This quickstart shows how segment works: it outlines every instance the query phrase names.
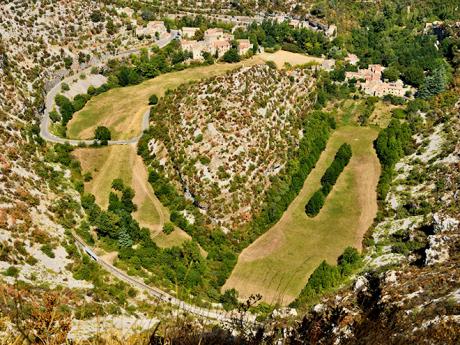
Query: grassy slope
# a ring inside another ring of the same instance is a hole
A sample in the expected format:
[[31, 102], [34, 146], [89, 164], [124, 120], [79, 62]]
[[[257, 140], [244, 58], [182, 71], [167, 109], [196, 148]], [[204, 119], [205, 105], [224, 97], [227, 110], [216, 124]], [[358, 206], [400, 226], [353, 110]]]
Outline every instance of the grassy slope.
[[[362, 236], [371, 224], [377, 210], [375, 189], [380, 171], [379, 162], [371, 145], [377, 134], [377, 130], [350, 126], [338, 128], [332, 136], [316, 167], [308, 177], [299, 195], [293, 202], [278, 223], [246, 249], [240, 256], [237, 265], [223, 288], [236, 288], [240, 293], [240, 297], [245, 298], [252, 294], [260, 293], [265, 301], [273, 303], [287, 304], [295, 298], [306, 283], [309, 276], [324, 258], [333, 264], [346, 247], [350, 245], [360, 248]], [[336, 151], [343, 142], [351, 143], [353, 150], [353, 157], [330, 194], [323, 209], [316, 218], [308, 218], [304, 212], [304, 207], [311, 195], [319, 188], [321, 176], [332, 161]]]
[[134, 145], [119, 145], [99, 148], [79, 148], [74, 151], [75, 156], [80, 160], [83, 172], [91, 172], [93, 179], [89, 182], [85, 183], [85, 191], [94, 194], [97, 202], [102, 208], [106, 208], [108, 204], [108, 196], [110, 192], [113, 179], [118, 178], [123, 179], [124, 183], [132, 187], [135, 191], [134, 203], [138, 206], [138, 211], [134, 213], [134, 218], [139, 222], [140, 226], [149, 228], [154, 239], [158, 246], [163, 247], [168, 247], [181, 244], [185, 240], [190, 238], [186, 233], [177, 228], [171, 235], [166, 235], [161, 231], [164, 223], [169, 220], [169, 213], [161, 204], [154, 194], [153, 190], [147, 180], [147, 171], [140, 156], [136, 156], [136, 149]]

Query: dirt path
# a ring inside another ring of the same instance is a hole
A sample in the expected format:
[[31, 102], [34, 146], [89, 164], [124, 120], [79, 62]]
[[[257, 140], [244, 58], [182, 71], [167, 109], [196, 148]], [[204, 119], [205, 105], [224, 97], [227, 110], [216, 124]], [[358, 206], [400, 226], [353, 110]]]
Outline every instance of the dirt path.
[[[138, 205], [138, 210], [133, 216], [139, 221], [140, 225], [150, 228], [153, 236], [157, 235], [162, 229], [167, 218], [162, 205], [155, 195], [150, 183], [148, 183], [148, 175], [147, 170], [140, 156], [136, 156], [133, 171], [132, 185], [135, 192], [134, 204]], [[155, 208], [158, 216], [158, 221], [152, 222], [148, 221], [144, 221], [144, 219], [148, 218], [152, 219], [157, 217], [149, 217], [149, 214], [144, 215], [140, 206], [149, 200]]]

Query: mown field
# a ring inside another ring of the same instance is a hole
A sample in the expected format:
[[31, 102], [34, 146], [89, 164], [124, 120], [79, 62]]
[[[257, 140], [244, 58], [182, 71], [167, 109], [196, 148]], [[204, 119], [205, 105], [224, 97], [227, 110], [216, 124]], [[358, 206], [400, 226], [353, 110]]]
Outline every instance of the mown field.
[[[285, 305], [295, 299], [308, 280], [309, 276], [322, 260], [326, 259], [329, 263], [334, 264], [345, 248], [349, 246], [360, 248], [363, 235], [371, 224], [377, 211], [376, 188], [380, 172], [380, 166], [372, 144], [377, 135], [378, 130], [364, 127], [344, 126], [335, 131], [315, 168], [308, 177], [300, 193], [290, 206], [278, 223], [242, 252], [235, 268], [223, 289], [236, 288], [239, 292], [242, 299], [254, 294], [260, 293], [265, 301]], [[304, 208], [310, 197], [320, 186], [320, 178], [332, 161], [339, 146], [346, 141], [352, 146], [353, 156], [349, 164], [339, 178], [336, 185], [329, 195], [321, 212], [314, 218], [307, 217]]]

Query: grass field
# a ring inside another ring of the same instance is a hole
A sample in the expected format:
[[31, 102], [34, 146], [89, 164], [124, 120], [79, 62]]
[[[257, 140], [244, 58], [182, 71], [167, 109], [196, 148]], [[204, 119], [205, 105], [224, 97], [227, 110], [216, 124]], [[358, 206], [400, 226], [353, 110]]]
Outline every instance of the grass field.
[[263, 53], [258, 55], [262, 60], [267, 61], [274, 61], [278, 68], [283, 68], [287, 62], [289, 64], [292, 66], [299, 65], [303, 65], [309, 63], [315, 62], [321, 64], [325, 59], [291, 52], [280, 50], [274, 53]]
[[92, 176], [92, 180], [85, 183], [85, 191], [95, 195], [97, 203], [105, 210], [108, 205], [108, 196], [110, 192], [112, 181], [116, 178], [121, 178], [125, 184], [132, 187], [135, 192], [134, 202], [139, 209], [133, 214], [134, 218], [138, 221], [141, 227], [145, 227], [150, 229], [152, 237], [158, 246], [163, 247], [168, 247], [181, 244], [184, 240], [191, 239], [184, 231], [177, 229], [169, 235], [165, 235], [162, 231], [163, 224], [169, 220], [169, 213], [167, 209], [163, 207], [156, 197], [152, 188], [147, 179], [147, 170], [140, 156], [137, 156], [135, 145], [119, 145], [115, 146], [108, 146], [100, 148], [79, 148], [74, 151], [74, 155], [78, 158], [81, 163], [83, 173], [90, 172]]
[[[338, 128], [331, 137], [317, 165], [308, 177], [301, 192], [289, 207], [279, 222], [242, 252], [235, 268], [223, 289], [236, 288], [239, 292], [242, 299], [254, 294], [260, 293], [265, 301], [285, 305], [292, 301], [300, 292], [306, 283], [309, 276], [324, 258], [333, 265], [347, 246], [361, 247], [362, 237], [372, 222], [377, 211], [376, 195], [375, 191], [380, 172], [380, 166], [372, 144], [377, 135], [377, 130], [363, 127], [346, 126]], [[329, 195], [321, 212], [314, 218], [309, 218], [305, 215], [304, 208], [311, 195], [320, 187], [320, 179], [326, 169], [330, 164], [339, 146], [345, 142], [351, 143], [353, 151], [353, 156], [349, 164], [339, 178], [333, 190]]]

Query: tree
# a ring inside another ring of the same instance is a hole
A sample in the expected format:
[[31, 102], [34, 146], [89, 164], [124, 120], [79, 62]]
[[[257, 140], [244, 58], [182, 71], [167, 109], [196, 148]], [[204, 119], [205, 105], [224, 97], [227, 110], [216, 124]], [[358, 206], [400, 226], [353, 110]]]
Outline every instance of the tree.
[[58, 94], [55, 98], [56, 105], [58, 106], [62, 117], [62, 124], [65, 126], [71, 119], [75, 111], [71, 101], [66, 97], [62, 95]]
[[156, 94], [154, 94], [150, 96], [149, 99], [149, 105], [156, 105], [158, 102], [158, 98]]
[[223, 57], [223, 59], [225, 62], [232, 63], [239, 62], [241, 59], [236, 48], [232, 48], [226, 52]]
[[107, 145], [109, 140], [111, 140], [111, 133], [109, 129], [107, 127], [103, 126], [98, 126], [95, 131], [95, 139], [101, 142], [102, 145]]
[[402, 78], [404, 82], [417, 88], [423, 83], [425, 77], [423, 69], [421, 67], [414, 65], [412, 65], [407, 68], [404, 72]]
[[393, 82], [397, 81], [399, 78], [400, 73], [398, 69], [395, 67], [387, 67], [383, 72], [383, 78], [389, 80], [387, 81]]
[[54, 122], [59, 122], [61, 120], [61, 116], [59, 114], [54, 108], [49, 114], [50, 119]]
[[313, 217], [317, 215], [321, 209], [324, 204], [325, 200], [323, 193], [320, 188], [320, 190], [316, 191], [310, 199], [305, 208], [305, 211], [308, 216]]
[[228, 311], [234, 309], [239, 306], [238, 305], [238, 292], [234, 289], [229, 289], [224, 292], [224, 294], [220, 296], [219, 300], [222, 304], [225, 310]]
[[90, 17], [93, 22], [99, 22], [103, 20], [103, 15], [100, 10], [96, 10], [91, 13]]

